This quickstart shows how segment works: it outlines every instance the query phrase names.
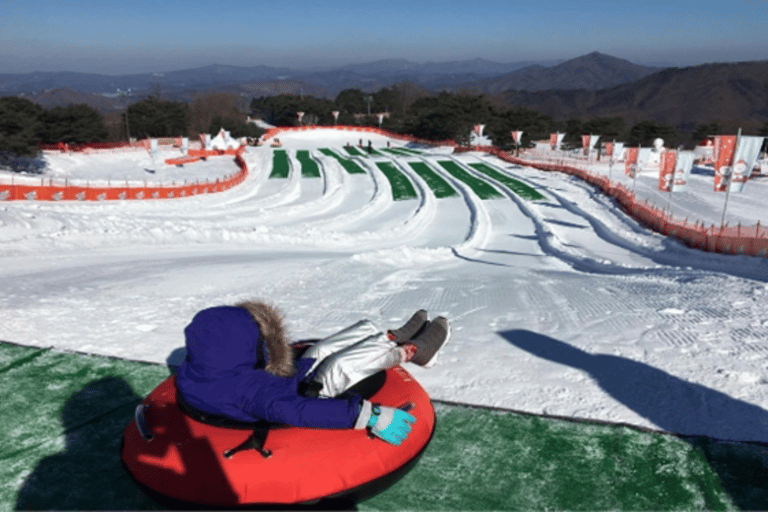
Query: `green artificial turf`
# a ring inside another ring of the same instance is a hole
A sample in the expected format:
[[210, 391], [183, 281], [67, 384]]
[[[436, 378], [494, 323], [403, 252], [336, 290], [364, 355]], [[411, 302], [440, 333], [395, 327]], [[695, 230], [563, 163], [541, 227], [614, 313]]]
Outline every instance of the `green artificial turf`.
[[323, 148], [318, 150], [325, 155], [336, 159], [349, 174], [364, 174], [367, 172], [355, 162], [351, 160], [342, 157], [331, 150], [327, 148]]
[[426, 163], [420, 162], [409, 162], [410, 167], [424, 180], [433, 192], [436, 198], [454, 197], [458, 195], [455, 189], [444, 179], [430, 168]]
[[[764, 445], [722, 441], [701, 437], [679, 437], [616, 425], [594, 424], [439, 402], [435, 405], [437, 421], [434, 437], [416, 466], [390, 489], [358, 505], [359, 510], [721, 510], [768, 508], [768, 449]], [[23, 508], [66, 510], [144, 510], [161, 508], [145, 496], [121, 466], [119, 458], [120, 437], [140, 399], [171, 373], [167, 367], [103, 357], [26, 347], [0, 342], [0, 388], [3, 398], [0, 404], [0, 512]]]
[[317, 163], [310, 155], [309, 150], [297, 150], [296, 157], [301, 165], [301, 175], [305, 178], [320, 178], [320, 170]]
[[476, 170], [501, 183], [521, 198], [528, 200], [540, 200], [545, 199], [545, 196], [535, 189], [519, 180], [515, 179], [484, 163], [470, 163], [469, 165]]
[[391, 154], [399, 156], [415, 156], [423, 154], [423, 152], [416, 150], [411, 149], [402, 147], [392, 147], [388, 148], [382, 148], [383, 150], [388, 152]]
[[286, 150], [279, 149], [273, 151], [273, 160], [272, 171], [269, 178], [288, 178], [290, 172], [290, 168], [288, 160], [288, 156]]
[[390, 183], [394, 201], [402, 200], [415, 199], [418, 197], [414, 187], [410, 180], [391, 162], [377, 162], [377, 166], [382, 172]]
[[362, 152], [356, 147], [349, 145], [342, 146], [346, 152], [352, 156], [364, 156], [364, 153]]
[[489, 183], [471, 174], [456, 163], [452, 161], [439, 161], [438, 163], [448, 172], [453, 176], [468, 185], [481, 200], [502, 198], [503, 196], [498, 190]]

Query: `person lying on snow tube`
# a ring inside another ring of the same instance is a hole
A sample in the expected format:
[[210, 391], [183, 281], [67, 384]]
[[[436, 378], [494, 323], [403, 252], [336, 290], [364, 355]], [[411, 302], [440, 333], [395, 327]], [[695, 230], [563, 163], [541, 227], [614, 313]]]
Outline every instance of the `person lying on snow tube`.
[[416, 418], [401, 409], [377, 405], [351, 393], [339, 396], [366, 377], [408, 361], [426, 367], [434, 365], [438, 352], [450, 337], [450, 325], [443, 316], [429, 322], [426, 310], [420, 310], [400, 328], [383, 332], [368, 320], [363, 320], [311, 346], [295, 361], [280, 311], [273, 306], [262, 302], [245, 302], [232, 306], [218, 306], [199, 311], [185, 330], [186, 358], [179, 368], [176, 379], [177, 388], [186, 402], [200, 411], [246, 422], [265, 420], [272, 423], [301, 427], [344, 429], [369, 429], [375, 435], [397, 447], [408, 435]]

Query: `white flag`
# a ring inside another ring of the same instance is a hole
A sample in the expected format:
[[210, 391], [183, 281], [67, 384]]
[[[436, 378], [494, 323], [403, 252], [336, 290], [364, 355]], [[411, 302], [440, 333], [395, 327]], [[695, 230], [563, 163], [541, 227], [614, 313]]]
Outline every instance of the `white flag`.
[[764, 137], [754, 136], [743, 136], [738, 139], [736, 151], [734, 155], [730, 183], [730, 190], [734, 192], [741, 192], [749, 178], [755, 165], [756, 165], [763, 142]]
[[613, 147], [613, 151], [611, 157], [611, 162], [616, 162], [623, 161], [624, 157], [623, 153], [624, 153], [624, 142], [616, 142]]
[[652, 148], [641, 147], [638, 152], [637, 167], [638, 171], [641, 171], [643, 168], [649, 161], [652, 154]]
[[677, 158], [672, 186], [672, 191], [676, 192], [684, 190], [687, 186], [694, 159], [694, 154], [690, 152], [679, 152]]

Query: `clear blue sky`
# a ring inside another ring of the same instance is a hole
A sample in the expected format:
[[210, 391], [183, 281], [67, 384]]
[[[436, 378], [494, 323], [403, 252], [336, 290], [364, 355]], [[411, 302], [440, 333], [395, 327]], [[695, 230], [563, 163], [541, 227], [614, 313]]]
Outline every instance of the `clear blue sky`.
[[546, 0], [541, 2], [498, 0], [475, 1], [401, 0], [357, 1], [335, 0], [264, 1], [128, 0], [0, 0], [0, 74], [39, 71], [76, 71], [115, 74], [183, 69], [215, 63], [248, 66], [261, 65], [299, 67], [367, 62], [390, 58], [401, 58], [416, 62], [462, 60], [480, 57], [500, 62], [567, 59], [597, 51], [641, 63], [697, 64], [706, 62], [768, 59], [768, 4], [766, 0], [696, 1], [630, 1]]

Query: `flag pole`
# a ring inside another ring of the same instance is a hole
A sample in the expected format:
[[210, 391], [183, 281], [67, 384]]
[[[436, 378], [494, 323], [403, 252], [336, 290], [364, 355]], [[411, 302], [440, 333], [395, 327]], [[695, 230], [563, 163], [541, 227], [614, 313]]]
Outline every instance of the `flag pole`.
[[675, 153], [675, 165], [673, 169], [671, 180], [669, 182], [669, 189], [668, 206], [667, 208], [669, 212], [669, 216], [672, 217], [672, 205], [673, 193], [675, 177], [675, 173], [677, 166], [677, 153]]
[[[734, 161], [731, 161], [731, 168], [730, 172], [726, 178], [726, 193], [721, 221], [721, 229], [724, 227], [727, 208], [730, 190], [731, 179], [733, 172]], [[741, 137], [742, 129], [739, 127], [737, 135], [737, 141], [734, 150], [733, 156], [733, 160], [735, 160]]]
[[612, 175], [612, 168], [615, 150], [615, 139], [613, 139], [612, 144], [611, 155], [609, 158], [609, 182], [611, 181]]
[[635, 192], [636, 188], [636, 179], [640, 169], [640, 154], [641, 144], [639, 144], [638, 147], [638, 151], [635, 163], [635, 170], [633, 173], [633, 192]]

